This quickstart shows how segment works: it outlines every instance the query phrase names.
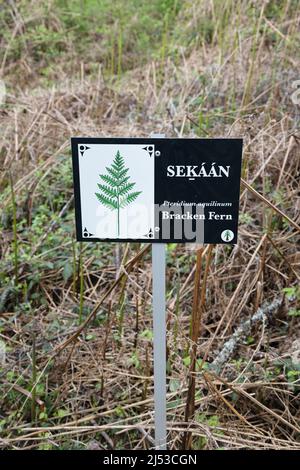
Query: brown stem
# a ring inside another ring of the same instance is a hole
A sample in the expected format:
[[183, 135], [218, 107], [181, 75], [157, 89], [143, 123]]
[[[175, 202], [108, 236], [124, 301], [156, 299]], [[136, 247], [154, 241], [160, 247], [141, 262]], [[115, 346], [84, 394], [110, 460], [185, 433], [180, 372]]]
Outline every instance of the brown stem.
[[[192, 348], [190, 354], [190, 361], [189, 380], [187, 398], [185, 412], [185, 421], [187, 424], [193, 418], [195, 411], [195, 390], [196, 388], [195, 375], [197, 359], [197, 343], [199, 336], [203, 310], [205, 302], [205, 298], [207, 279], [212, 255], [213, 245], [210, 245], [207, 254], [206, 263], [200, 295], [199, 296], [200, 286], [201, 272], [202, 258], [204, 249], [202, 248], [197, 251], [197, 256], [195, 277], [192, 314], [191, 333]], [[191, 448], [192, 440], [192, 432], [186, 431], [183, 436], [182, 443], [182, 450], [188, 450]]]
[[[200, 248], [197, 252], [196, 268], [194, 282], [193, 304], [192, 311], [191, 332], [190, 332], [192, 343], [192, 347], [190, 353], [190, 361], [189, 380], [187, 397], [185, 411], [185, 422], [187, 423], [194, 414], [195, 398], [195, 379], [194, 375], [196, 362], [196, 332], [199, 331], [199, 327], [198, 322], [199, 290], [201, 274], [203, 248]], [[186, 450], [190, 448], [191, 442], [191, 432], [186, 431], [183, 436], [182, 445], [182, 449]]]

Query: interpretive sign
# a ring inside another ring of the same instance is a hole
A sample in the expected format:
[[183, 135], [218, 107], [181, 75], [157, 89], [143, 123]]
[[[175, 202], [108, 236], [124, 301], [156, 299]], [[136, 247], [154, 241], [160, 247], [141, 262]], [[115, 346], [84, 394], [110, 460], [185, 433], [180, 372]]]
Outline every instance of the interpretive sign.
[[237, 237], [242, 143], [242, 139], [231, 139], [105, 138], [72, 138], [72, 146], [75, 198], [77, 241], [127, 241], [167, 243], [171, 242], [224, 243], [237, 243]]

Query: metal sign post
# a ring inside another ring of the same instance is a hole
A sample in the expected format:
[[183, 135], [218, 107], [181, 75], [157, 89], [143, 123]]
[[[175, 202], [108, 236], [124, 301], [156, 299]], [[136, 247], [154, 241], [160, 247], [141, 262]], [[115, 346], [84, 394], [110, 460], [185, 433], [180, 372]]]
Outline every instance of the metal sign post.
[[165, 244], [161, 243], [154, 243], [152, 246], [152, 262], [153, 284], [153, 336], [154, 358], [154, 410], [155, 432], [155, 448], [159, 450], [166, 450], [166, 324], [165, 301]]
[[[166, 313], [165, 306], [166, 302], [165, 297], [165, 243], [154, 243], [152, 246], [152, 268], [153, 290], [153, 329], [154, 369], [154, 413], [155, 435], [155, 448], [158, 450], [166, 450], [167, 435], [166, 416]], [[151, 138], [164, 138], [165, 134], [151, 134]]]

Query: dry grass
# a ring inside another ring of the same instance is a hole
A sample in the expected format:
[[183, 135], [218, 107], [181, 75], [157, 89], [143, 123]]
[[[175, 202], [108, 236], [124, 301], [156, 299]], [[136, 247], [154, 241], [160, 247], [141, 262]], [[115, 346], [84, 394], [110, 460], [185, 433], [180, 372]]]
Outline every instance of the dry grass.
[[[168, 136], [240, 136], [244, 138], [243, 179], [266, 199], [267, 203], [246, 187], [241, 188], [239, 244], [235, 247], [215, 246], [210, 254], [207, 248], [200, 256], [201, 329], [190, 338], [190, 329], [197, 255], [184, 245], [168, 246], [167, 278], [168, 354], [168, 446], [180, 449], [184, 432], [191, 431], [193, 448], [210, 449], [300, 449], [299, 434], [299, 318], [295, 313], [299, 307], [299, 160], [299, 106], [292, 103], [292, 82], [298, 78], [299, 60], [296, 54], [300, 13], [291, 1], [283, 2], [278, 14], [265, 12], [270, 2], [258, 2], [256, 20], [252, 23], [245, 13], [243, 0], [235, 10], [232, 2], [202, 2], [204, 12], [197, 3], [188, 1], [178, 17], [178, 27], [188, 35], [205, 14], [217, 22], [209, 41], [198, 36], [185, 47], [178, 45], [175, 59], [170, 55], [136, 67], [118, 77], [108, 77], [102, 65], [92, 74], [88, 63], [77, 68], [77, 76], [69, 74], [79, 59], [69, 43], [66, 57], [73, 57], [73, 63], [58, 58], [54, 74], [62, 78], [46, 87], [27, 52], [22, 60], [14, 62], [8, 53], [9, 36], [4, 44], [5, 79], [9, 86], [5, 105], [1, 109], [0, 173], [1, 201], [1, 243], [0, 338], [7, 350], [1, 371], [1, 403], [0, 420], [2, 448], [151, 448], [153, 444], [153, 391], [151, 325], [151, 269], [149, 251], [138, 245], [84, 245], [81, 252], [83, 275], [83, 323], [78, 327], [78, 309], [80, 294], [80, 248], [74, 246], [72, 184], [70, 161], [70, 136], [148, 136], [151, 131], [163, 132]], [[260, 323], [255, 323], [249, 335], [239, 339], [229, 360], [217, 371], [210, 366], [238, 327], [277, 299], [279, 306]], [[195, 414], [185, 413], [189, 374], [194, 376]], [[225, 26], [216, 20], [222, 4], [231, 21]], [[11, 36], [25, 34], [18, 22], [9, 29]], [[20, 88], [16, 87], [15, 70], [20, 71]], [[32, 359], [34, 342], [36, 346], [36, 362]], [[271, 208], [268, 202], [280, 209], [281, 214]]]

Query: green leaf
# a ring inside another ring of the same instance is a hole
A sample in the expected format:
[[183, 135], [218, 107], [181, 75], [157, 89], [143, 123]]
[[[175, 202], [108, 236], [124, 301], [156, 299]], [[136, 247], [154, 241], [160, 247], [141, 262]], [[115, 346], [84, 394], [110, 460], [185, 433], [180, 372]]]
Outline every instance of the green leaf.
[[290, 309], [288, 312], [288, 316], [293, 317], [300, 317], [300, 310], [295, 308], [294, 309]]
[[122, 207], [122, 208], [130, 204], [136, 200], [136, 199], [141, 193], [141, 191], [137, 191], [139, 192], [135, 192], [131, 193], [124, 197], [120, 203], [120, 207]]
[[99, 189], [105, 193], [105, 194], [111, 198], [117, 198], [117, 190], [114, 188], [110, 188], [109, 186], [103, 185], [98, 183], [97, 185]]
[[68, 261], [64, 264], [63, 273], [63, 277], [64, 281], [66, 281], [72, 276], [73, 272], [73, 268], [72, 264]]
[[114, 412], [117, 416], [122, 417], [126, 416], [126, 413], [124, 409], [121, 405], [118, 405], [114, 410]]
[[120, 175], [119, 177], [119, 170], [113, 167], [109, 168], [111, 167], [106, 167], [107, 172], [114, 178], [117, 179], [119, 179]]
[[282, 289], [282, 290], [286, 295], [289, 301], [290, 300], [300, 299], [300, 289], [298, 286], [294, 286], [292, 287], [287, 287]]
[[125, 184], [130, 178], [129, 176], [126, 177], [120, 180], [119, 186], [121, 186]]
[[95, 335], [91, 334], [87, 334], [85, 338], [87, 341], [91, 341], [91, 340], [95, 339]]
[[125, 185], [119, 190], [119, 195], [121, 196], [126, 194], [127, 193], [134, 187], [136, 183], [129, 183]]
[[119, 177], [122, 178], [126, 175], [129, 169], [130, 168], [126, 168], [121, 171], [120, 172]]
[[125, 164], [124, 161], [123, 157], [120, 154], [119, 150], [118, 150], [113, 163], [114, 168], [118, 170], [118, 171], [122, 171], [122, 168], [123, 170]]
[[171, 379], [169, 385], [170, 390], [171, 392], [175, 392], [180, 389], [181, 382], [179, 381], [181, 380], [175, 379]]
[[123, 172], [124, 166], [125, 165], [117, 165], [113, 163], [111, 166], [111, 168], [117, 172], [119, 174], [122, 170]]
[[119, 186], [119, 181], [116, 179], [115, 179], [108, 175], [100, 175], [100, 177], [104, 182], [113, 187], [115, 187]]
[[167, 246], [167, 251], [170, 252], [174, 251], [177, 247], [177, 243], [168, 243]]
[[255, 341], [254, 337], [252, 336], [247, 336], [246, 340], [246, 344], [250, 345], [254, 343]]
[[56, 416], [60, 418], [63, 418], [69, 413], [68, 410], [62, 409], [58, 409], [56, 413]]
[[140, 367], [140, 361], [136, 352], [134, 352], [131, 356], [131, 358], [129, 360], [130, 364], [134, 366], [137, 369], [141, 368]]
[[152, 340], [153, 338], [153, 334], [152, 330], [146, 329], [142, 332], [141, 332], [139, 336], [142, 338], [147, 338], [145, 339]]
[[118, 205], [117, 202], [112, 200], [107, 197], [103, 196], [102, 194], [96, 193], [95, 194], [99, 201], [101, 203], [108, 208], [112, 210], [116, 210], [118, 209]]
[[168, 410], [176, 408], [182, 404], [182, 399], [176, 399], [172, 401], [167, 403], [166, 407], [167, 409]]
[[187, 356], [183, 358], [183, 362], [186, 367], [190, 366], [191, 362], [190, 356]]

